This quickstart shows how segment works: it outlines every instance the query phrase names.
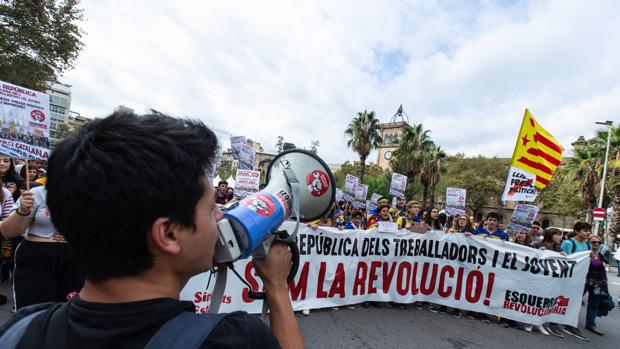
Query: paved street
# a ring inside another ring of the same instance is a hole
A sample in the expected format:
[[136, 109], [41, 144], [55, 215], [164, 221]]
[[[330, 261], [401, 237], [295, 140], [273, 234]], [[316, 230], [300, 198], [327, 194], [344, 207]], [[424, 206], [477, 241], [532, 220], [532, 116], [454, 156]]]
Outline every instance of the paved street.
[[[560, 348], [564, 349], [581, 348], [620, 348], [620, 312], [617, 306], [606, 318], [597, 318], [597, 324], [605, 332], [605, 336], [599, 337], [583, 329], [586, 309], [582, 307], [580, 325], [585, 334], [591, 338], [590, 342], [583, 342], [573, 337], [559, 338], [551, 336], [544, 336], [538, 333], [527, 333], [521, 330], [503, 328], [495, 323], [485, 324], [477, 320], [455, 319], [449, 316], [418, 310], [411, 307], [407, 310], [383, 308], [366, 308], [359, 307], [353, 311], [342, 307], [340, 311], [326, 310], [313, 311], [308, 317], [298, 314], [297, 317], [304, 336], [307, 348], [436, 348], [459, 349], [472, 348], [507, 349]], [[613, 273], [609, 273], [610, 288], [616, 302], [620, 292], [620, 280], [613, 267]], [[11, 304], [0, 306], [0, 321], [10, 316]], [[0, 293], [7, 295], [12, 291], [6, 284], [0, 288]]]

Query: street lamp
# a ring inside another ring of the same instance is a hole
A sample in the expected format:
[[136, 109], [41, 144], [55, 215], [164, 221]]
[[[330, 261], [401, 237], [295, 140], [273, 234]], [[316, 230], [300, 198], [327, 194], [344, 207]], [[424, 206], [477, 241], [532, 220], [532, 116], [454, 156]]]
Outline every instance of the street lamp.
[[[602, 207], [603, 203], [603, 199], [605, 191], [605, 183], [607, 168], [608, 159], [611, 133], [611, 129], [613, 122], [608, 120], [606, 121], [599, 121], [595, 122], [595, 124], [607, 126], [608, 134], [605, 154], [605, 158], [603, 166], [603, 171], [601, 183], [601, 188], [599, 198], [598, 207]], [[600, 221], [597, 220], [595, 223], [594, 231], [598, 236], [599, 231], [599, 227]], [[605, 238], [606, 241], [606, 235]]]

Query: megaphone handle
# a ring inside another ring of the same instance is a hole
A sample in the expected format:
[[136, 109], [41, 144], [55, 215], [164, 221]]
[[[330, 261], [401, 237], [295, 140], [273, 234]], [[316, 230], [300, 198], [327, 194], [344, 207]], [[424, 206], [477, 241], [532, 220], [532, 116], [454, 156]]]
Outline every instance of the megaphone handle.
[[[300, 261], [300, 253], [296, 241], [287, 239], [284, 241], [277, 236], [275, 240], [283, 242], [287, 244], [291, 252], [292, 256], [292, 263], [291, 269], [287, 278], [287, 283], [290, 283], [294, 278], [297, 273], [299, 267]], [[248, 292], [248, 296], [253, 299], [262, 300], [266, 299], [266, 293], [261, 291], [254, 291], [250, 289]], [[287, 234], [285, 231], [283, 233]]]

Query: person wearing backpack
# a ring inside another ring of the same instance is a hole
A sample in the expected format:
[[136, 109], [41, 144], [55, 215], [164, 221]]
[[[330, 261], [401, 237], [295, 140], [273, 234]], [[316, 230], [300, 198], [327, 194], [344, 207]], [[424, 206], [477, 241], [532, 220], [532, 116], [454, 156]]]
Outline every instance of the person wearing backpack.
[[[576, 222], [573, 228], [574, 232], [574, 236], [563, 241], [560, 246], [563, 252], [569, 255], [585, 251], [591, 251], [592, 247], [590, 243], [587, 240], [590, 234], [591, 226], [588, 222]], [[564, 326], [563, 331], [567, 334], [588, 342], [589, 338], [582, 334], [580, 330], [576, 327], [568, 326]]]
[[[54, 225], [64, 236], [73, 250], [86, 280], [81, 291], [67, 302], [39, 304], [25, 307], [0, 326], [0, 348], [112, 348], [119, 349], [150, 348], [303, 348], [303, 341], [292, 310], [287, 281], [292, 258], [287, 246], [280, 243], [274, 245], [265, 259], [253, 261], [258, 275], [262, 278], [270, 308], [271, 329], [257, 317], [241, 312], [226, 314], [196, 314], [193, 302], [179, 300], [180, 291], [191, 277], [214, 267], [214, 253], [219, 234], [216, 223], [223, 215], [215, 201], [212, 173], [218, 148], [216, 135], [201, 122], [175, 118], [155, 112], [142, 116], [119, 111], [106, 118], [94, 120], [81, 128], [78, 134], [69, 136], [57, 145], [49, 161], [47, 188], [47, 203]], [[141, 170], [148, 169], [148, 176]]]

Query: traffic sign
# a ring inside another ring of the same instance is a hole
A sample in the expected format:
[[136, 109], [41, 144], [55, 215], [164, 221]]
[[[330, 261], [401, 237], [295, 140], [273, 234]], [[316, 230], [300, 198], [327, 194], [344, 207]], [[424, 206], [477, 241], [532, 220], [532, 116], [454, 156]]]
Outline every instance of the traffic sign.
[[606, 215], [606, 210], [603, 208], [595, 208], [592, 213], [594, 220], [604, 220], [604, 219]]

